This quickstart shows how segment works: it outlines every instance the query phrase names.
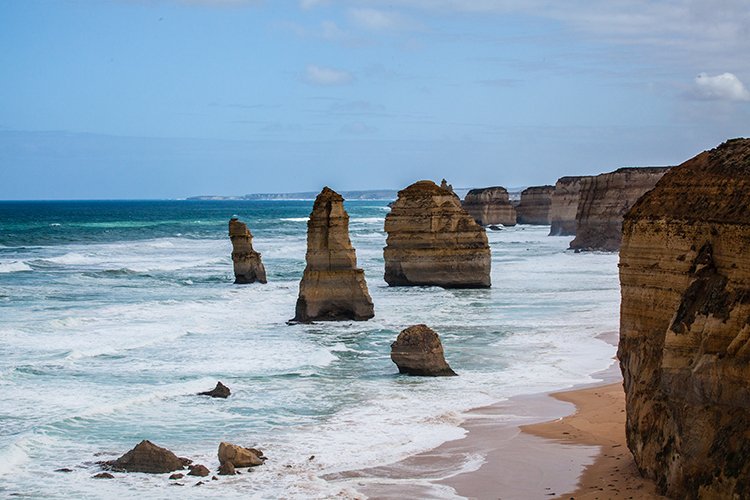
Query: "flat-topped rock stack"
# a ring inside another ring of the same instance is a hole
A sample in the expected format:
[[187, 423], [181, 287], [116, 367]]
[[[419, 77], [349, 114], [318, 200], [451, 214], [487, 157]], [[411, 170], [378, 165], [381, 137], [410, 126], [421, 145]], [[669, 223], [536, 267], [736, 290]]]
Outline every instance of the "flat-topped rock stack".
[[628, 445], [642, 474], [655, 480], [661, 492], [672, 498], [750, 498], [750, 320], [750, 139], [735, 139], [667, 171], [653, 190], [644, 195], [625, 216], [620, 254], [620, 279], [622, 290], [620, 341], [618, 351], [626, 395]]
[[629, 168], [628, 167], [591, 177], [587, 177], [582, 180], [576, 220], [576, 236], [570, 244], [570, 249], [614, 251], [619, 249], [622, 236], [622, 222], [624, 216], [640, 197], [653, 188], [670, 167], [651, 167]]
[[431, 285], [449, 288], [485, 288], [491, 286], [490, 275], [491, 257], [486, 233], [462, 207], [459, 200], [451, 191], [437, 186], [433, 181], [418, 181], [400, 192], [385, 220], [385, 230], [388, 234], [387, 245], [384, 249], [385, 269], [385, 281], [392, 286], [408, 286]]
[[466, 195], [462, 203], [463, 208], [471, 215], [478, 224], [484, 226], [501, 224], [505, 226], [512, 226], [516, 225], [516, 211], [509, 199], [508, 191], [503, 187], [497, 186], [470, 190]]
[[308, 223], [306, 265], [301, 282], [294, 321], [303, 322], [322, 320], [366, 320], [374, 316], [373, 303], [368, 291], [363, 270], [357, 267], [356, 255], [350, 240], [348, 227], [349, 217], [344, 208], [342, 196], [326, 186], [316, 198]]
[[578, 207], [581, 186], [584, 179], [589, 178], [589, 176], [568, 176], [560, 178], [556, 183], [554, 191], [551, 198], [551, 202], [549, 214], [550, 222], [550, 236], [568, 236], [576, 234], [576, 218]]
[[253, 250], [252, 242], [252, 236], [246, 224], [234, 217], [229, 220], [229, 234], [233, 247], [232, 256], [235, 279], [235, 284], [248, 284], [256, 282], [263, 283], [267, 283], [266, 272], [261, 260], [261, 254]]
[[543, 225], [550, 225], [550, 209], [555, 186], [546, 185], [529, 187], [521, 192], [520, 201], [516, 207], [516, 219], [518, 224]]

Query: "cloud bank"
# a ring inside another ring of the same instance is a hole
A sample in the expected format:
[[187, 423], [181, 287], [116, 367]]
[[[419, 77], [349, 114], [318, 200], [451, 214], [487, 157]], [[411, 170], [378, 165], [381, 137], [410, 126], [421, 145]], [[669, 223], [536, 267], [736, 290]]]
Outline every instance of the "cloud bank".
[[750, 93], [739, 78], [732, 73], [726, 72], [715, 76], [711, 76], [704, 72], [699, 74], [695, 79], [693, 90], [693, 96], [699, 99], [708, 100], [743, 101], [750, 101]]

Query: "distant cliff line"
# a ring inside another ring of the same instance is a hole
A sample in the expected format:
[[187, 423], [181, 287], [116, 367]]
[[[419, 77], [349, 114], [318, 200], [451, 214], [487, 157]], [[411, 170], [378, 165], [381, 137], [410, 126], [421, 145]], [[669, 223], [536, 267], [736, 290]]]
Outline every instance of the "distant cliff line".
[[[234, 196], [216, 195], [203, 195], [188, 197], [187, 200], [314, 200], [319, 192], [308, 192], [278, 193], [258, 193]], [[395, 189], [382, 189], [380, 190], [362, 190], [340, 191], [341, 195], [347, 200], [383, 200], [392, 201], [396, 199], [399, 191]], [[520, 193], [524, 188], [508, 188], [511, 199], [520, 198]], [[461, 198], [465, 197], [466, 193], [473, 188], [454, 188], [454, 192]]]

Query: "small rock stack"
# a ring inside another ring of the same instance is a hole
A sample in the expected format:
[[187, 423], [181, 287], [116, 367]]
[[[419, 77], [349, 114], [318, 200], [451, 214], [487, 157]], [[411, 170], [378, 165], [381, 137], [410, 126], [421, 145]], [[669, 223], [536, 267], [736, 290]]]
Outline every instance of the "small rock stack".
[[233, 217], [229, 222], [229, 235], [233, 246], [232, 259], [234, 264], [235, 284], [248, 284], [256, 282], [263, 283], [267, 282], [265, 269], [261, 260], [261, 254], [255, 251], [252, 246], [252, 235], [245, 224]]

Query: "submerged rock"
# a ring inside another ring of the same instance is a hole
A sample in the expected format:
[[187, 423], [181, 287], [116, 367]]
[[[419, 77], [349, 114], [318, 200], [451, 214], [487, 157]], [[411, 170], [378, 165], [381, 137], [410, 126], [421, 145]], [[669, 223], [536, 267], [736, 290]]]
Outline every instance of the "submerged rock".
[[134, 472], [157, 473], [166, 473], [183, 469], [190, 461], [186, 459], [178, 457], [168, 449], [157, 446], [145, 439], [132, 449], [116, 460], [106, 463], [112, 470], [119, 471]]
[[114, 476], [111, 474], [106, 472], [103, 472], [96, 474], [91, 478], [102, 479], [114, 479]]
[[344, 208], [343, 197], [326, 186], [316, 198], [308, 223], [306, 265], [300, 285], [299, 295], [296, 305], [294, 321], [299, 322], [349, 320], [367, 320], [374, 316], [373, 303], [368, 291], [363, 269], [357, 268], [356, 254], [349, 237], [348, 225], [349, 217]]
[[655, 480], [660, 492], [674, 498], [750, 498], [750, 308], [750, 139], [737, 139], [700, 154], [666, 173], [652, 190], [642, 197], [625, 216], [620, 254], [621, 326], [618, 352], [626, 396], [628, 445], [642, 474]]
[[210, 472], [208, 468], [201, 464], [190, 465], [190, 471], [187, 475], [193, 476], [204, 477], [209, 476]]
[[551, 197], [551, 201], [549, 213], [550, 225], [550, 236], [568, 236], [576, 234], [576, 218], [580, 196], [582, 182], [591, 176], [569, 176], [560, 178], [556, 183], [555, 189]]
[[391, 286], [409, 286], [432, 285], [448, 288], [490, 288], [490, 251], [486, 233], [461, 206], [460, 202], [454, 194], [430, 181], [419, 181], [400, 191], [397, 200], [385, 219], [385, 230], [388, 234], [384, 255], [385, 263], [385, 281]]
[[501, 224], [505, 226], [512, 226], [516, 225], [516, 210], [510, 202], [508, 192], [504, 187], [497, 186], [478, 189], [473, 189], [468, 192], [463, 200], [462, 205], [468, 214], [472, 216], [477, 223], [483, 226]]
[[229, 461], [225, 461], [220, 467], [218, 471], [219, 476], [220, 475], [235, 475], [236, 471], [234, 465]]
[[391, 344], [391, 359], [397, 366], [400, 373], [405, 374], [423, 376], [455, 376], [456, 374], [446, 362], [442, 345], [438, 335], [431, 329], [422, 323], [403, 330], [398, 336], [395, 342]]
[[262, 452], [256, 449], [244, 447], [225, 442], [221, 442], [218, 451], [218, 457], [220, 464], [231, 463], [235, 468], [242, 467], [249, 467], [262, 465], [265, 459]]
[[232, 256], [235, 278], [235, 284], [248, 284], [256, 282], [263, 283], [267, 282], [265, 269], [261, 260], [261, 254], [255, 251], [252, 246], [252, 235], [246, 225], [235, 218], [229, 220], [229, 234], [233, 247]]
[[230, 389], [219, 381], [218, 381], [216, 387], [210, 391], [207, 391], [198, 393], [198, 395], [203, 395], [212, 397], [217, 398], [227, 398], [231, 393]]
[[517, 224], [542, 225], [550, 225], [550, 208], [555, 187], [550, 185], [529, 187], [521, 192], [520, 201], [516, 208], [517, 220]]

